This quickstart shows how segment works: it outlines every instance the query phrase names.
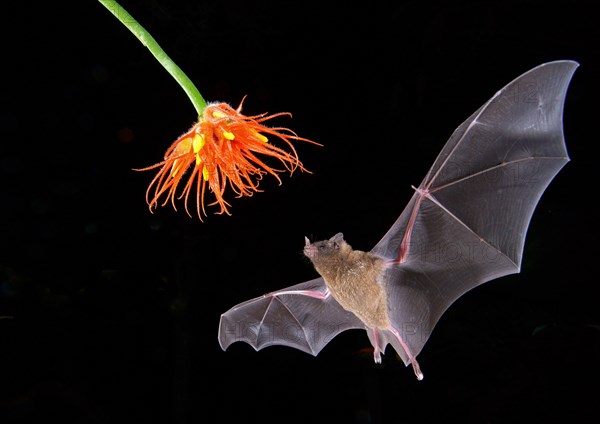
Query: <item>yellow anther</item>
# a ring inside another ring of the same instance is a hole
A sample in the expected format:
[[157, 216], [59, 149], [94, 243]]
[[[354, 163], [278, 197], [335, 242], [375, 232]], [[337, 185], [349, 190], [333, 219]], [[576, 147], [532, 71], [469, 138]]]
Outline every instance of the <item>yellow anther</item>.
[[181, 161], [178, 159], [176, 159], [173, 163], [172, 167], [171, 176], [173, 178], [175, 177], [180, 170], [182, 166]]
[[202, 161], [199, 155], [198, 154], [197, 152], [195, 156], [196, 162], [196, 166], [199, 166], [200, 165]]
[[175, 149], [175, 153], [178, 154], [182, 154], [187, 153], [190, 149], [192, 145], [192, 139], [188, 137], [180, 141], [177, 145]]
[[213, 111], [212, 115], [213, 115], [214, 118], [222, 118], [226, 117], [226, 114], [222, 112], [218, 111]]
[[204, 181], [208, 181], [209, 177], [209, 172], [206, 166], [205, 166], [202, 171]]
[[194, 153], [198, 153], [203, 147], [205, 145], [206, 141], [204, 134], [195, 134], [193, 140], [192, 144]]
[[226, 139], [230, 140], [234, 140], [235, 139], [235, 135], [232, 133], [227, 131], [223, 131], [223, 135]]
[[257, 136], [262, 142], [266, 143], [268, 142], [268, 138], [265, 136], [257, 132], [256, 134]]

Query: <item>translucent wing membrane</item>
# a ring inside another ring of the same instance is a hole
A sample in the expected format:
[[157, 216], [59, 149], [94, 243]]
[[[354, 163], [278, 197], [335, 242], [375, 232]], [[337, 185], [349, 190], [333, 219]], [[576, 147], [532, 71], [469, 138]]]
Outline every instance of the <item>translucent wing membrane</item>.
[[563, 61], [544, 64], [526, 73], [506, 86], [456, 129], [397, 221], [371, 252], [401, 263], [388, 269], [391, 314], [398, 328], [406, 328], [407, 341], [414, 355], [419, 353], [443, 312], [464, 293], [480, 284], [505, 275], [519, 272], [527, 229], [534, 210], [543, 192], [554, 177], [569, 160], [563, 136], [562, 115], [568, 84], [577, 66], [576, 62]]
[[320, 278], [286, 288], [239, 304], [222, 315], [219, 330], [219, 343], [224, 350], [232, 343], [239, 341], [245, 341], [257, 350], [272, 345], [284, 345], [296, 348], [305, 352], [315, 355], [340, 332], [355, 328], [365, 329], [364, 324], [353, 314], [342, 308], [328, 293], [327, 288], [322, 278]]

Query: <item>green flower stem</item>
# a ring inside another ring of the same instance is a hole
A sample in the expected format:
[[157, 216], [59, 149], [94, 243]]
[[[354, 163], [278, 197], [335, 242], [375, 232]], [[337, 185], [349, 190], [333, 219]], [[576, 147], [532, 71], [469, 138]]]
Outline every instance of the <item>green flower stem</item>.
[[167, 70], [183, 89], [186, 93], [191, 101], [200, 117], [207, 104], [207, 103], [193, 83], [181, 69], [173, 62], [150, 34], [124, 9], [115, 0], [98, 0], [103, 5], [124, 25], [137, 37], [144, 46], [146, 46], [163, 67]]

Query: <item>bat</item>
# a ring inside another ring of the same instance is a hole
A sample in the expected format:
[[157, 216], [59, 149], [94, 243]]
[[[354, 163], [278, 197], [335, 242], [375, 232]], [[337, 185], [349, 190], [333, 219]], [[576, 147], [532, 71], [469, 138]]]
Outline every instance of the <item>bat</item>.
[[353, 250], [340, 233], [327, 240], [312, 243], [305, 237], [304, 254], [310, 259], [320, 277], [240, 303], [221, 315], [218, 336], [223, 351], [235, 341], [245, 341], [256, 350], [273, 345], [290, 346], [316, 356], [338, 333], [351, 329], [365, 329], [374, 350], [374, 361], [379, 363], [387, 345], [391, 345], [406, 365], [411, 364], [419, 381], [423, 378], [417, 358], [442, 314], [461, 296], [478, 285], [520, 271], [526, 233], [534, 210], [547, 186], [569, 160], [564, 139], [562, 118], [567, 88], [578, 63], [571, 61], [554, 61], [537, 66], [506, 85], [455, 130], [428, 172], [399, 217], [370, 252]]

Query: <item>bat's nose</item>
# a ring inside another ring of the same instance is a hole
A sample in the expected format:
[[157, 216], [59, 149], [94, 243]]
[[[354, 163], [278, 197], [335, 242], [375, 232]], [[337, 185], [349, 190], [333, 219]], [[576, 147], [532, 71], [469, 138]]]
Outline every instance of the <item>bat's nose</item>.
[[305, 246], [303, 250], [305, 256], [309, 258], [313, 258], [316, 254], [316, 250], [315, 246], [311, 244], [309, 239], [307, 238], [309, 237], [305, 237]]

